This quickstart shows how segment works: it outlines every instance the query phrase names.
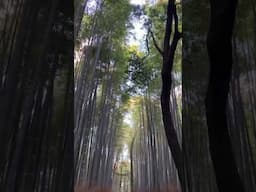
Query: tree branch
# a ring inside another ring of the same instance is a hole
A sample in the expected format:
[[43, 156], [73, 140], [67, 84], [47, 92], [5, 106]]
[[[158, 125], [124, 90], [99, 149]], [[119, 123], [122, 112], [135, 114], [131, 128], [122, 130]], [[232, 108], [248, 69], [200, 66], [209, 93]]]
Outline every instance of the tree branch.
[[174, 5], [173, 15], [174, 17], [175, 33], [179, 33], [178, 26], [178, 18], [176, 5]]
[[[164, 44], [163, 63], [161, 73], [162, 80], [161, 101], [162, 117], [166, 135], [167, 139], [175, 165], [177, 169], [180, 182], [181, 186], [183, 192], [185, 191], [185, 178], [183, 163], [183, 153], [182, 148], [179, 144], [178, 137], [174, 125], [172, 118], [172, 114], [170, 106], [170, 93], [172, 86], [172, 78], [171, 74], [174, 61], [174, 57], [178, 42], [181, 37], [181, 33], [178, 30], [178, 18], [176, 10], [175, 0], [169, 0], [167, 8], [167, 20], [166, 24], [164, 40]], [[174, 32], [173, 37], [171, 40], [172, 33], [173, 19], [174, 21]]]
[[149, 35], [149, 30], [146, 36], [146, 42], [147, 52], [147, 56], [148, 56], [150, 51], [149, 48], [149, 39], [148, 41]]
[[155, 47], [162, 56], [163, 56], [164, 52], [163, 51], [158, 45], [154, 36], [153, 32], [152, 32], [150, 28], [149, 31], [153, 40], [153, 42]]
[[[175, 0], [169, 0], [168, 3], [167, 10], [167, 14], [166, 29], [164, 39], [164, 53], [166, 54], [170, 51], [168, 51], [170, 47], [170, 39], [172, 32], [172, 28], [173, 12], [174, 4]], [[166, 58], [169, 55], [165, 55]]]
[[178, 27], [178, 18], [176, 5], [174, 5], [173, 10], [173, 14], [172, 12], [174, 19], [174, 34], [171, 45], [168, 52], [168, 57], [173, 57], [173, 58], [175, 57], [170, 54], [173, 54], [174, 56], [176, 48], [179, 40], [182, 36], [182, 34], [183, 33], [179, 32]]

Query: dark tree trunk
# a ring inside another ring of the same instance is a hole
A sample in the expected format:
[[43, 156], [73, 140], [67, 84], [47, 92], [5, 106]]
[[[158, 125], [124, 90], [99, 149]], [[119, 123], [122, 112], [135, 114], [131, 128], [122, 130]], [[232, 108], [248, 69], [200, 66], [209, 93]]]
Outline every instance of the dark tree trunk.
[[[174, 59], [175, 52], [178, 42], [181, 37], [181, 35], [178, 29], [178, 19], [177, 15], [176, 10], [175, 0], [169, 0], [167, 8], [167, 18], [165, 35], [164, 39], [163, 62], [161, 74], [162, 76], [161, 104], [163, 121], [166, 134], [168, 143], [171, 150], [172, 156], [177, 169], [180, 181], [182, 187], [184, 187], [183, 161], [182, 150], [179, 144], [177, 134], [173, 123], [172, 116], [170, 108], [170, 93], [172, 85], [172, 79], [171, 75]], [[175, 28], [172, 41], [171, 38], [173, 21], [174, 19], [174, 30]], [[171, 44], [170, 42], [171, 39]]]
[[220, 192], [235, 191], [243, 192], [244, 191], [238, 171], [233, 153], [228, 130], [226, 110], [232, 67], [232, 45], [231, 41], [237, 3], [237, 0], [211, 0], [211, 12], [210, 27], [208, 32], [207, 43], [210, 66], [210, 76], [207, 94], [205, 104], [206, 102], [206, 112], [211, 156], [215, 172], [218, 187]]

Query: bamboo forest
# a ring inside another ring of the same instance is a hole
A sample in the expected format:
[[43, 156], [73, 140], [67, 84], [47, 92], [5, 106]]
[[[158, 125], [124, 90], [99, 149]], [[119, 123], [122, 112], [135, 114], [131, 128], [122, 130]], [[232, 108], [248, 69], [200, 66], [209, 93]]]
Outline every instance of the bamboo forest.
[[0, 0], [0, 188], [0, 192], [256, 192], [256, 0], [72, 0]]
[[[138, 1], [134, 3], [127, 0], [120, 0], [114, 1], [110, 0], [98, 1], [88, 0], [82, 5], [84, 10], [83, 15], [75, 15], [75, 19], [81, 19], [80, 29], [77, 33], [75, 44], [75, 66], [74, 70], [75, 86], [75, 132], [75, 185], [78, 191], [93, 191], [93, 190], [118, 192], [143, 191], [165, 192], [170, 191], [180, 191], [178, 175], [168, 146], [161, 118], [160, 98], [161, 68], [161, 56], [153, 43], [160, 44], [164, 34], [164, 21], [166, 17], [166, 1]], [[178, 45], [174, 72], [175, 78], [172, 95], [172, 113], [175, 113], [174, 118], [175, 128], [178, 133], [179, 142], [181, 139], [181, 40]], [[177, 15], [181, 20], [181, 5], [177, 5]]]

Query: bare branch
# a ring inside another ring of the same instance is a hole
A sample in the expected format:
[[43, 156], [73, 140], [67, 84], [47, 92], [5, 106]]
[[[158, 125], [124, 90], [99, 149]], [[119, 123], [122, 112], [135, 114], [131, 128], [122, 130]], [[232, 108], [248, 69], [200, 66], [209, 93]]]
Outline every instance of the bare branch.
[[158, 45], [154, 36], [153, 32], [152, 32], [150, 28], [149, 31], [153, 40], [153, 42], [155, 47], [162, 56], [163, 56], [164, 52], [163, 51]]
[[146, 43], [147, 53], [142, 59], [141, 58], [142, 62], [148, 57], [150, 53], [148, 52], [150, 52], [149, 49], [149, 44], [148, 40], [149, 36], [149, 30], [146, 36]]
[[178, 28], [178, 18], [176, 5], [174, 5], [174, 11], [173, 12], [174, 18], [175, 32], [175, 33], [179, 33]]
[[148, 42], [149, 34], [149, 30], [146, 37], [146, 44], [147, 50], [147, 54], [149, 54], [149, 40]]

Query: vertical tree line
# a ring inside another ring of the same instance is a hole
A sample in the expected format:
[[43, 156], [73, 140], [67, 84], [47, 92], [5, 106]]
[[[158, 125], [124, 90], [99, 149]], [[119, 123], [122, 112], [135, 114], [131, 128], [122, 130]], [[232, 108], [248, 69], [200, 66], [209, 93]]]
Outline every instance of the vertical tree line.
[[[209, 31], [207, 37], [207, 44], [210, 67], [208, 88], [206, 98], [206, 113], [208, 130], [209, 140], [209, 147], [215, 173], [218, 188], [220, 192], [229, 190], [236, 191], [244, 191], [244, 189], [237, 168], [228, 131], [228, 125], [226, 111], [228, 98], [229, 86], [231, 78], [232, 66], [233, 61], [232, 54], [232, 35], [236, 12], [237, 0], [232, 1], [222, 1], [218, 2], [210, 1], [211, 9]], [[217, 50], [216, 47], [220, 47]]]
[[1, 146], [0, 169], [0, 190], [9, 192], [16, 191], [72, 191], [73, 185], [73, 113], [73, 10], [72, 2], [64, 1], [53, 1], [10, 0], [1, 2], [1, 10], [0, 31], [1, 35], [0, 44], [0, 75], [1, 79], [0, 98], [0, 104], [1, 108], [0, 115], [0, 142]]
[[[235, 1], [219, 2], [191, 1], [187, 1], [183, 3], [183, 29], [184, 33], [183, 40], [183, 136], [184, 156], [186, 168], [187, 186], [192, 191], [225, 191], [229, 190], [240, 191], [255, 191], [255, 124], [254, 109], [255, 103], [254, 99], [255, 95], [254, 87], [255, 81], [254, 68], [255, 70], [254, 52], [255, 32], [254, 28], [255, 14], [254, 12], [255, 6], [251, 1], [239, 1], [237, 5]], [[206, 108], [202, 107], [205, 103], [204, 99], [207, 94], [207, 83], [210, 76], [209, 89]], [[210, 25], [209, 38], [209, 59], [208, 56], [206, 42], [209, 25]], [[212, 21], [210, 23], [202, 21], [202, 17], [207, 19], [204, 21]], [[211, 7], [211, 20], [208, 17]], [[210, 70], [208, 67], [208, 61], [210, 64]], [[250, 27], [245, 29], [245, 25]], [[213, 151], [214, 155], [210, 155]], [[234, 176], [227, 176], [229, 174]]]
[[123, 42], [126, 34], [126, 24], [128, 20], [129, 12], [129, 5], [128, 1], [114, 1], [107, 0], [103, 1], [84, 1], [88, 3], [79, 5], [78, 11], [83, 7], [82, 15], [76, 17], [82, 17], [80, 26], [82, 26], [76, 38], [75, 57], [75, 146], [75, 181], [78, 188], [82, 186], [83, 190], [92, 190], [96, 188], [104, 190], [111, 190], [113, 177], [113, 166], [115, 155], [115, 138], [117, 129], [121, 122], [121, 115], [119, 107], [121, 105], [120, 92], [120, 85], [122, 81], [122, 73], [126, 64], [127, 66], [124, 46]]
[[184, 191], [185, 189], [185, 179], [183, 158], [182, 145], [179, 141], [177, 132], [178, 130], [173, 121], [173, 117], [176, 115], [172, 113], [176, 109], [172, 109], [171, 102], [170, 104], [171, 91], [173, 87], [173, 79], [172, 75], [175, 59], [175, 55], [178, 44], [182, 36], [179, 27], [179, 17], [177, 11], [177, 5], [175, 0], [168, 0], [166, 8], [166, 13], [165, 30], [163, 40], [163, 48], [160, 47], [151, 29], [148, 30], [151, 34], [154, 46], [162, 57], [162, 61], [161, 76], [162, 81], [161, 96], [160, 101], [161, 99], [162, 118], [167, 140], [171, 151], [174, 162], [178, 172], [180, 182]]
[[137, 109], [132, 113], [137, 117], [135, 127], [135, 132], [134, 138], [132, 142], [131, 149], [131, 172], [131, 176], [133, 180], [132, 185], [132, 191], [136, 192], [139, 191], [153, 191], [151, 192], [160, 191], [179, 191], [180, 189], [176, 168], [172, 158], [170, 150], [167, 143], [163, 125], [161, 121], [161, 110], [160, 108], [159, 95], [157, 99], [149, 93], [143, 97], [138, 99], [137, 104]]
[[[0, 3], [0, 191], [7, 192], [43, 192], [74, 191], [74, 185], [77, 192], [99, 190], [119, 192], [152, 192], [187, 191], [191, 192], [240, 191], [256, 191], [256, 103], [255, 34], [256, 4], [251, 0], [184, 1], [166, 0], [148, 1], [142, 6], [131, 6], [130, 0], [45, 0], [7, 0]], [[143, 39], [135, 39], [140, 45], [130, 45], [132, 37], [132, 29], [141, 24], [144, 35]]]

